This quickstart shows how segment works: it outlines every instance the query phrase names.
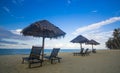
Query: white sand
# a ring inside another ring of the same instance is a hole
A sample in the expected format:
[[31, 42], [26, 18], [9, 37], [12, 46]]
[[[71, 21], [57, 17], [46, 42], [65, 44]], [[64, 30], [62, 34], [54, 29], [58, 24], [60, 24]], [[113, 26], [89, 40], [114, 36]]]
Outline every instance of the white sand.
[[49, 62], [44, 62], [43, 66], [41, 67], [34, 68], [30, 69], [29, 70], [28, 65], [27, 63], [23, 64], [21, 64], [22, 60], [22, 56], [23, 57], [27, 55], [0, 55], [0, 73], [120, 73], [120, 50], [106, 50], [102, 51], [97, 51], [97, 53], [96, 54], [92, 54], [91, 52], [90, 56], [73, 56], [73, 54], [71, 53], [60, 53], [59, 56], [62, 57], [61, 63], [52, 64]]

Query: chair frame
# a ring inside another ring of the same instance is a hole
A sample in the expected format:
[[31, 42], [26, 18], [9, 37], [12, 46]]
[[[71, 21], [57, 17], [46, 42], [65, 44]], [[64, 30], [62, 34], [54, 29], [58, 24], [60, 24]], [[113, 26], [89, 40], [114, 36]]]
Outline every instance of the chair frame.
[[58, 55], [60, 48], [53, 48], [52, 52], [51, 52], [50, 56], [47, 56], [43, 57], [51, 61], [51, 63], [52, 65], [55, 61], [56, 59], [60, 64], [60, 59], [63, 59], [60, 57], [58, 57]]
[[83, 53], [84, 49], [83, 47], [80, 52], [74, 52], [73, 54], [74, 56], [81, 55]]
[[42, 47], [34, 46], [32, 46], [32, 49], [30, 53], [29, 57], [22, 57], [22, 63], [23, 65], [26, 60], [29, 64], [28, 67], [31, 68], [31, 64], [40, 63], [40, 66], [42, 66], [42, 62], [44, 62], [40, 59], [40, 55], [41, 53]]
[[92, 49], [92, 53], [96, 53], [96, 49]]
[[86, 51], [82, 53], [82, 56], [86, 56], [89, 55], [90, 52], [88, 48], [85, 50]]

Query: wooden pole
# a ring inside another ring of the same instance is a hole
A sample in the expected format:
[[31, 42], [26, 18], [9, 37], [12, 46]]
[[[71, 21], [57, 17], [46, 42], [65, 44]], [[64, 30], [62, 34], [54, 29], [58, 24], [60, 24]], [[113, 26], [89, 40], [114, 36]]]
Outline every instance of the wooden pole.
[[44, 49], [45, 37], [43, 37], [42, 44], [42, 61], [44, 57]]
[[93, 49], [93, 43], [92, 45], [92, 51]]
[[82, 43], [80, 43], [80, 47], [82, 50]]
[[80, 49], [81, 47], [80, 51], [82, 48], [82, 43], [80, 43]]

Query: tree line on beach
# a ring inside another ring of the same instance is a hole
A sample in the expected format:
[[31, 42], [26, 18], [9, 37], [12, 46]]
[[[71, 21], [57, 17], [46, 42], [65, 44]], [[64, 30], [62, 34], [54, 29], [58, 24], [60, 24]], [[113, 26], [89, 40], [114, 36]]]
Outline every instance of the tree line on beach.
[[117, 29], [114, 29], [112, 37], [109, 38], [106, 43], [105, 43], [107, 48], [112, 49], [120, 49], [120, 28], [115, 28]]

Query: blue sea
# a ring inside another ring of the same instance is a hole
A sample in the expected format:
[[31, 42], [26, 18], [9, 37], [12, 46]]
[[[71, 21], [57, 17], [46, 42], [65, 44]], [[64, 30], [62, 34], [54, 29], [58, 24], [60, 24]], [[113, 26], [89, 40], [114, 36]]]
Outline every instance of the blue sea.
[[[31, 49], [0, 49], [0, 55], [10, 55], [23, 54], [30, 54]], [[60, 52], [71, 52], [72, 53], [73, 52], [80, 51], [80, 49], [61, 49]], [[44, 52], [47, 53], [51, 53], [52, 49], [45, 49]]]

